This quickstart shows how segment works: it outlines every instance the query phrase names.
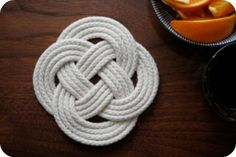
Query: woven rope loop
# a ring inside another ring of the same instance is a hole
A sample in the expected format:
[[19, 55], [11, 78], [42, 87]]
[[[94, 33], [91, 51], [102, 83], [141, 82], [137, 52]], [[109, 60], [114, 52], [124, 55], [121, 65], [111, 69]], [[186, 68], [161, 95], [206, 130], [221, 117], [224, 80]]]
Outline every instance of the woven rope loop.
[[[159, 83], [159, 74], [155, 63], [151, 56], [146, 49], [136, 42], [128, 30], [120, 23], [110, 18], [104, 17], [87, 17], [73, 23], [62, 32], [57, 41], [48, 48], [40, 57], [36, 65], [33, 76], [33, 83], [36, 96], [40, 103], [45, 109], [50, 114], [54, 117], [58, 125], [64, 133], [74, 140], [84, 144], [98, 146], [108, 145], [118, 141], [125, 137], [134, 127], [140, 114], [151, 104], [156, 94]], [[103, 122], [92, 122], [88, 120], [96, 115], [107, 120]], [[135, 86], [131, 78], [132, 78], [136, 72], [137, 78], [137, 82]], [[96, 76], [100, 76], [97, 84], [90, 81]], [[102, 39], [97, 43], [91, 42], [91, 39], [98, 39]]]

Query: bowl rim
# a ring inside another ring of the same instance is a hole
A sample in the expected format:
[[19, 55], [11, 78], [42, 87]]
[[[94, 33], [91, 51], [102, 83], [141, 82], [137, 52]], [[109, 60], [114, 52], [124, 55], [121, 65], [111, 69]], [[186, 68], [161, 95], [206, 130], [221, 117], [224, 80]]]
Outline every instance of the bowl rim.
[[[177, 38], [181, 41], [188, 44], [201, 47], [205, 47], [212, 48], [210, 47], [218, 48], [235, 42], [236, 40], [236, 36], [235, 38], [228, 41], [223, 41], [226, 39], [217, 42], [207, 43], [201, 42], [197, 42], [186, 38], [179, 34], [166, 23], [163, 18], [160, 11], [158, 10], [157, 5], [157, 0], [150, 0], [151, 2], [152, 7], [157, 18], [161, 24], [170, 34], [176, 38]], [[162, 0], [158, 0], [160, 1]], [[160, 3], [162, 3], [161, 1]]]

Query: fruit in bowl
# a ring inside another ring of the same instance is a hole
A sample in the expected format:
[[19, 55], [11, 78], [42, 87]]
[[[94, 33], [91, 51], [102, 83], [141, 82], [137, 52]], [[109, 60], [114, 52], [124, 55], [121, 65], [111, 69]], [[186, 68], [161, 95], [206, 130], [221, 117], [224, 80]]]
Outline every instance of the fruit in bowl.
[[205, 43], [210, 43], [217, 42], [223, 40], [229, 36], [233, 32], [236, 20], [236, 16], [234, 8], [230, 3], [224, 0], [162, 0], [165, 4], [172, 8], [176, 13], [176, 19], [172, 20], [170, 24], [173, 29], [179, 34], [188, 39], [193, 41]]

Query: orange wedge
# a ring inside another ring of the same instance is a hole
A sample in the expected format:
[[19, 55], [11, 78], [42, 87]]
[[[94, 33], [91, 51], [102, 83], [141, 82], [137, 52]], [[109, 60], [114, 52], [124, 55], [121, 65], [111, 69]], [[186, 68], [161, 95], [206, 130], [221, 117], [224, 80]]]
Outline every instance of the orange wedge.
[[175, 20], [171, 21], [171, 25], [174, 30], [181, 35], [188, 39], [199, 42], [208, 43], [220, 41], [224, 39], [230, 35], [233, 31], [236, 19], [236, 14], [232, 14], [232, 15], [220, 18], [207, 19], [195, 20]]
[[176, 11], [178, 15], [177, 18], [178, 16], [182, 19], [188, 20], [199, 19], [206, 19], [213, 18], [212, 14], [207, 10], [204, 8], [205, 9], [200, 9], [193, 11], [182, 11], [176, 10]]
[[173, 0], [176, 2], [180, 3], [189, 4], [190, 2], [190, 0]]
[[214, 17], [222, 17], [233, 13], [234, 12], [235, 12], [234, 8], [231, 3], [228, 2], [224, 0], [214, 0], [209, 4], [208, 8]]
[[210, 0], [190, 0], [189, 3], [181, 3], [175, 0], [162, 0], [163, 2], [176, 10], [185, 11], [192, 11], [197, 10], [206, 6], [212, 1]]

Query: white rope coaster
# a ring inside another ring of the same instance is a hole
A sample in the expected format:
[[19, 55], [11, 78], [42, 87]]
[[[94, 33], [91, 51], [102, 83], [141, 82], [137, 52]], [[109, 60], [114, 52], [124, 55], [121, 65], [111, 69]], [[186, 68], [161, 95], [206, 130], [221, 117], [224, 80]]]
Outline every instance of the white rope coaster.
[[[159, 76], [157, 68], [154, 61], [145, 48], [135, 41], [129, 31], [120, 23], [112, 19], [105, 17], [88, 17], [75, 22], [66, 28], [59, 37], [57, 42], [51, 45], [40, 57], [36, 65], [33, 76], [33, 83], [36, 96], [39, 101], [48, 113], [53, 115], [58, 125], [64, 133], [74, 140], [84, 144], [99, 146], [112, 144], [123, 138], [132, 130], [135, 125], [139, 115], [151, 104], [156, 94], [159, 83]], [[108, 121], [103, 122], [91, 122], [87, 120], [95, 116], [100, 116]], [[135, 72], [137, 73], [137, 82], [135, 88], [131, 79]], [[90, 80], [97, 75], [101, 78], [95, 85]], [[95, 44], [88, 40], [99, 38], [103, 40]]]

